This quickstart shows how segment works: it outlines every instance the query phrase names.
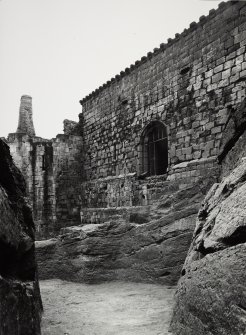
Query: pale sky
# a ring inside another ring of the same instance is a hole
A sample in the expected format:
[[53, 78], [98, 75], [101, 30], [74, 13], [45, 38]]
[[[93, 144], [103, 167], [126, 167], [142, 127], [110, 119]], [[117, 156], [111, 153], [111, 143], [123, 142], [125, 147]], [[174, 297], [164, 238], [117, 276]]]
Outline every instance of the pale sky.
[[36, 135], [46, 138], [51, 138], [63, 132], [63, 119], [69, 119], [78, 121], [78, 115], [81, 111], [79, 100], [136, 61], [177, 33], [181, 33], [193, 21], [197, 21], [201, 15], [207, 15], [211, 8], [217, 8], [220, 1], [184, 0], [0, 0], [0, 116], [0, 137], [16, 131], [17, 127], [20, 99], [23, 94], [31, 95], [33, 99], [33, 115]]

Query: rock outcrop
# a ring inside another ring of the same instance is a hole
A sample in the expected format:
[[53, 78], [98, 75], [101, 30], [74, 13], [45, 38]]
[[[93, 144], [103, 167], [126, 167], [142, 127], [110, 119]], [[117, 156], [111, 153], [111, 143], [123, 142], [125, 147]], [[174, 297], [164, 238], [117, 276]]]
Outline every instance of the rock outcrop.
[[222, 142], [220, 159], [222, 164], [221, 177], [221, 182], [214, 184], [207, 195], [199, 212], [192, 243], [182, 271], [182, 276], [180, 280], [176, 294], [176, 302], [171, 327], [174, 335], [210, 335], [214, 334], [221, 335], [239, 335], [246, 334], [246, 251], [246, 149], [245, 114], [240, 113], [241, 107], [233, 113], [233, 118], [228, 122]]
[[121, 214], [120, 219], [116, 214], [107, 221], [97, 224], [92, 224], [63, 228], [57, 239], [36, 242], [36, 253], [39, 266], [40, 278], [44, 279], [51, 278], [57, 278], [90, 283], [112, 280], [125, 280], [147, 282], [155, 282], [169, 285], [176, 284], [190, 243], [195, 225], [196, 216], [201, 202], [213, 180], [200, 181], [196, 184], [187, 186], [181, 190], [176, 184], [177, 190], [173, 181], [171, 186], [156, 204], [151, 206], [126, 208], [126, 214], [122, 215], [122, 208], [120, 208]]
[[8, 146], [0, 139], [0, 245], [0, 334], [7, 335], [35, 335], [41, 334], [40, 329], [40, 318], [42, 306], [37, 276], [34, 245], [34, 225], [30, 208], [25, 197], [25, 182], [20, 172], [15, 166], [9, 153]]

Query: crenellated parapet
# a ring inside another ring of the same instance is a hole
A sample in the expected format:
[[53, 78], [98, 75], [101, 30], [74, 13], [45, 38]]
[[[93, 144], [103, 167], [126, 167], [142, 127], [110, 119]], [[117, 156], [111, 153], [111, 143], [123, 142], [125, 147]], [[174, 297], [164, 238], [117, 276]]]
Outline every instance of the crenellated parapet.
[[[211, 9], [206, 17], [204, 14], [200, 17], [198, 22], [192, 22], [189, 26], [189, 28], [185, 28], [182, 33], [176, 33], [174, 38], [168, 38], [166, 43], [162, 43], [152, 51], [148, 52], [146, 56], [141, 57], [141, 59], [135, 61], [135, 63], [126, 68], [118, 74], [117, 74], [105, 83], [100, 86], [82, 99], [80, 100], [80, 104], [83, 105], [88, 101], [98, 96], [103, 90], [120, 81], [121, 79], [130, 74], [140, 67], [146, 63], [150, 61], [158, 55], [165, 53], [169, 49], [180, 41], [186, 42], [185, 38], [201, 28], [206, 24], [207, 24], [211, 21], [215, 21], [216, 17], [220, 18], [224, 11], [236, 4], [240, 1], [233, 1], [223, 2], [219, 3], [217, 10]], [[245, 3], [242, 0], [240, 6], [243, 7]], [[182, 71], [182, 65], [180, 70]], [[232, 19], [233, 21], [233, 14]]]

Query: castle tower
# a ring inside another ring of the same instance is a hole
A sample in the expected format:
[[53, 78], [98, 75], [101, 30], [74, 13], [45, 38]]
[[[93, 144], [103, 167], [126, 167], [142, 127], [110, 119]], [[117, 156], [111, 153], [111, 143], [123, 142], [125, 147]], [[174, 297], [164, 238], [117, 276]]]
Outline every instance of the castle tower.
[[21, 100], [19, 112], [19, 120], [18, 124], [17, 133], [22, 133], [27, 134], [30, 136], [35, 136], [35, 132], [33, 123], [32, 112], [32, 97], [27, 95], [23, 95], [21, 98]]

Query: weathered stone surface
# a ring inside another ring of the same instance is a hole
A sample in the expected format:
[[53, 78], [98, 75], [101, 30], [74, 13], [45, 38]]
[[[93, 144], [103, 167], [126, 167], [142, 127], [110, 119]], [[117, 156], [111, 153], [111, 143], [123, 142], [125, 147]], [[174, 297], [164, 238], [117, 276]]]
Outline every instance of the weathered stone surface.
[[79, 183], [83, 169], [81, 166], [82, 156], [82, 141], [81, 136], [60, 134], [50, 141], [39, 137], [29, 136], [25, 134], [13, 133], [8, 135], [8, 143], [10, 147], [11, 154], [16, 164], [21, 171], [26, 181], [29, 199], [32, 206], [34, 220], [36, 227], [36, 234], [37, 238], [44, 238], [52, 235], [65, 225], [73, 225], [80, 222], [80, 210]]
[[219, 159], [222, 163], [222, 170], [221, 177], [228, 175], [240, 162], [242, 158], [246, 156], [246, 149], [245, 145], [246, 141], [246, 131], [245, 133], [246, 125], [246, 105], [245, 100], [231, 108], [230, 113], [229, 120], [222, 134], [220, 149]]
[[[174, 333], [180, 335], [210, 335], [214, 334], [241, 335], [246, 333], [246, 265], [245, 261], [246, 255], [246, 212], [245, 208], [246, 198], [246, 158], [241, 156], [245, 150], [245, 133], [233, 143], [231, 151], [227, 153], [228, 159], [224, 157], [222, 170], [224, 177], [220, 183], [214, 184], [208, 193], [200, 210], [191, 246], [182, 271], [183, 275], [179, 283], [176, 295], [176, 303], [171, 327]], [[234, 161], [230, 169], [233, 156]], [[232, 141], [229, 136], [228, 141]]]
[[20, 172], [14, 165], [10, 156], [8, 146], [0, 139], [0, 245], [0, 334], [26, 335], [31, 335], [40, 334], [40, 316], [42, 307], [37, 277], [34, 247], [34, 225], [30, 208], [25, 197], [25, 182]]
[[245, 294], [246, 272], [245, 258], [246, 252], [246, 245], [243, 243], [209, 255], [199, 261], [192, 262], [185, 267], [186, 274], [181, 280], [179, 284], [176, 299], [177, 300], [173, 317], [172, 328], [174, 334], [185, 335], [212, 335], [216, 334], [221, 335], [240, 335], [245, 334], [246, 328], [246, 298]]
[[31, 136], [35, 136], [35, 132], [33, 123], [32, 112], [32, 97], [27, 95], [23, 95], [21, 98], [20, 108], [19, 113], [19, 120], [18, 124], [17, 133], [27, 134], [27, 135]]
[[77, 122], [70, 120], [66, 119], [63, 121], [64, 127], [64, 129], [63, 130], [65, 135], [75, 134], [74, 133], [74, 132], [76, 129], [78, 125], [78, 122]]
[[[59, 236], [57, 240], [45, 241], [39, 241], [36, 245], [36, 250], [39, 267], [40, 279], [57, 278], [92, 283], [113, 280], [128, 280], [144, 282], [157, 282], [169, 284], [173, 284], [178, 279], [183, 261], [182, 257], [190, 242], [192, 233], [192, 218], [194, 225], [195, 218], [191, 216], [186, 219], [189, 220], [189, 228], [187, 222], [183, 222], [183, 232], [175, 230], [175, 226], [170, 225], [166, 233], [158, 234], [157, 231], [161, 227], [141, 227], [137, 228], [132, 224], [123, 222], [86, 225], [82, 227], [74, 227], [63, 229], [64, 234]], [[153, 228], [152, 237], [150, 231]]]
[[[228, 152], [232, 149], [234, 145], [240, 137], [244, 132], [246, 128], [246, 103], [244, 99], [242, 102], [237, 104], [234, 107], [230, 106], [228, 115], [228, 119], [224, 129], [222, 137], [220, 146], [219, 159], [221, 161], [227, 156]], [[236, 165], [235, 164], [231, 164], [231, 168], [232, 168]]]
[[[149, 208], [145, 215], [146, 220], [142, 220], [143, 211], [138, 215], [137, 208], [135, 214], [100, 223], [89, 224], [82, 226], [63, 228], [57, 239], [45, 241], [36, 242], [36, 251], [40, 274], [40, 278], [44, 279], [53, 278], [67, 279], [76, 281], [92, 283], [113, 280], [127, 280], [147, 282], [156, 282], [166, 284], [175, 284], [179, 278], [181, 269], [189, 246], [194, 228], [196, 215], [201, 201], [211, 183], [208, 179], [205, 183], [200, 182], [194, 185], [190, 185], [181, 190], [171, 191], [161, 197], [160, 201]], [[129, 211], [133, 210], [132, 206]]]

